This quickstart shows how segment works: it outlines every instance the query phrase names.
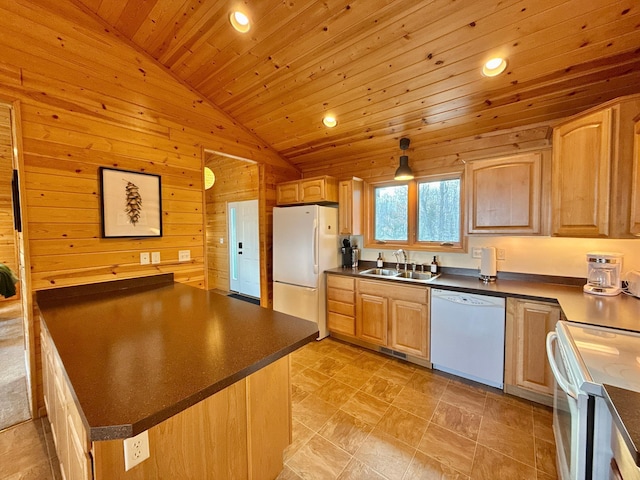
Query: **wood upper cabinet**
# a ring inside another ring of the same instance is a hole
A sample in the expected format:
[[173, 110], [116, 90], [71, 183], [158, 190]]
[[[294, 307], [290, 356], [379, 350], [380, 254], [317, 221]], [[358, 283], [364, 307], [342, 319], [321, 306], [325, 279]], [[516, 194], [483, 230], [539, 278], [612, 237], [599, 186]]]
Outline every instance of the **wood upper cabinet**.
[[640, 119], [638, 119], [634, 126], [633, 176], [630, 221], [630, 233], [636, 236], [640, 236]]
[[612, 108], [607, 108], [565, 123], [554, 130], [553, 143], [552, 203], [553, 207], [552, 229], [553, 235], [570, 236], [605, 237], [609, 235], [609, 209], [612, 133]]
[[560, 317], [560, 307], [554, 304], [509, 298], [507, 301], [505, 361], [505, 389], [508, 393], [511, 387], [516, 387], [525, 391], [551, 398], [553, 394], [554, 380], [546, 355], [546, 334], [555, 329], [556, 324]]
[[356, 336], [364, 341], [389, 348], [414, 356], [428, 359], [429, 329], [429, 290], [424, 287], [397, 285], [392, 283], [357, 279], [356, 309]]
[[276, 197], [277, 205], [284, 205], [295, 204], [300, 202], [300, 181], [295, 181], [293, 182], [289, 182], [281, 183], [276, 186]]
[[327, 274], [327, 326], [329, 331], [351, 336], [355, 336], [356, 332], [355, 319], [355, 279], [351, 277], [337, 275]]
[[553, 136], [552, 191], [552, 234], [558, 236], [627, 238], [632, 236], [632, 177], [634, 158], [634, 120], [640, 112], [640, 95], [618, 99], [574, 117], [556, 127]]
[[342, 235], [362, 235], [363, 231], [363, 218], [362, 214], [363, 208], [363, 180], [354, 177], [352, 179], [339, 182], [339, 233]]
[[468, 234], [487, 233], [542, 234], [542, 191], [543, 153], [536, 152], [497, 159], [476, 161], [467, 164], [466, 169], [468, 200]]
[[324, 203], [338, 203], [338, 185], [337, 181], [334, 177], [326, 176], [317, 177], [281, 183], [276, 186], [276, 199], [277, 205], [290, 205], [301, 204]]

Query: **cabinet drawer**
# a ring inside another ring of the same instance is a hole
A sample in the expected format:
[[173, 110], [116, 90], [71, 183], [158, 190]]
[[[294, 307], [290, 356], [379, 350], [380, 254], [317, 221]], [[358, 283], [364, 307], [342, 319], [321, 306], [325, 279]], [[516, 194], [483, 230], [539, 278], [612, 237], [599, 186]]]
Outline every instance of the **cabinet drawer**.
[[353, 292], [354, 289], [355, 279], [351, 277], [335, 275], [327, 275], [327, 286], [330, 288], [335, 288], [347, 290], [351, 290]]
[[328, 326], [328, 330], [349, 335], [355, 335], [355, 321], [354, 317], [350, 316], [341, 315], [333, 312], [328, 312], [327, 318]]
[[381, 282], [362, 280], [358, 280], [358, 292], [361, 294], [367, 294], [387, 297], [402, 300], [424, 303], [428, 302], [428, 287], [420, 287], [400, 285], [390, 282]]
[[329, 288], [327, 292], [327, 299], [344, 303], [354, 304], [354, 291], [344, 290]]
[[329, 300], [327, 305], [328, 311], [345, 315], [350, 316], [355, 316], [355, 307], [353, 303], [345, 303], [337, 301]]

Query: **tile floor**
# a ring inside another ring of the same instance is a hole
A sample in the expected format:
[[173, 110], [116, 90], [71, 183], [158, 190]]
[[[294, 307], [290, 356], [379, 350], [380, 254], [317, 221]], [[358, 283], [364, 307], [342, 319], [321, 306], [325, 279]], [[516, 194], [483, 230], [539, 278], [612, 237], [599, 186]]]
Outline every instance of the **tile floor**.
[[[555, 479], [555, 449], [549, 408], [503, 394], [498, 390], [400, 361], [330, 339], [306, 345], [292, 355], [293, 397], [293, 443], [285, 452], [285, 466], [279, 480], [317, 479], [418, 480], [437, 479], [546, 480]], [[27, 422], [0, 432], [0, 480], [57, 480], [61, 478], [47, 418]]]
[[285, 468], [279, 478], [283, 480], [298, 479], [406, 479], [468, 479], [479, 480], [556, 479], [555, 446], [551, 427], [552, 413], [547, 407], [504, 394], [498, 390], [381, 355], [330, 339], [306, 345], [292, 355], [293, 411], [293, 443], [285, 453]]
[[58, 480], [62, 478], [47, 417], [33, 420], [22, 423], [0, 432], [0, 480]]

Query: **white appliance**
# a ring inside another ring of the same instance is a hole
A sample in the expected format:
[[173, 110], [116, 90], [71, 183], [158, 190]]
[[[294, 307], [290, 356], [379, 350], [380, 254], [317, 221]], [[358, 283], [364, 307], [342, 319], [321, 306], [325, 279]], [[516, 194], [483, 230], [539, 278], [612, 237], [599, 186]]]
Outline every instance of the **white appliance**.
[[621, 280], [622, 262], [623, 258], [622, 254], [606, 252], [592, 252], [586, 254], [588, 267], [587, 276], [587, 282], [583, 288], [584, 292], [596, 295], [609, 296], [616, 296], [622, 291], [621, 286]]
[[624, 279], [626, 283], [626, 287], [623, 291], [628, 294], [640, 298], [640, 271], [636, 270], [634, 271], [630, 271], [625, 274]]
[[602, 383], [640, 392], [640, 364], [637, 359], [640, 348], [640, 335], [619, 330], [559, 321], [554, 332], [550, 332], [547, 337], [547, 356], [556, 381], [554, 396], [553, 427], [555, 437], [558, 475], [561, 480], [595, 480], [616, 478], [611, 471], [611, 416], [603, 396]]
[[339, 267], [338, 228], [338, 208], [313, 205], [288, 207], [274, 207], [273, 215], [273, 310], [299, 317], [318, 324], [319, 340], [327, 336], [324, 270]]
[[434, 368], [498, 388], [503, 388], [504, 374], [505, 299], [501, 298], [436, 289], [431, 289], [431, 337], [430, 341], [431, 361]]

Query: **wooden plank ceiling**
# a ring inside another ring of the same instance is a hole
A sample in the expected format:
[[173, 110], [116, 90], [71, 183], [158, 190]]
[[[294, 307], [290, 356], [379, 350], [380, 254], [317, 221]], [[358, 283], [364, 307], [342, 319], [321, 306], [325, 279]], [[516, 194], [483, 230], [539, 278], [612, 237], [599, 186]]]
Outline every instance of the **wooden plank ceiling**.
[[[302, 170], [324, 163], [349, 162], [383, 155], [397, 158], [399, 137], [410, 137], [413, 149], [461, 137], [562, 118], [621, 95], [640, 92], [640, 3], [635, 0], [244, 0], [241, 5], [252, 21], [251, 30], [244, 35], [232, 29], [228, 17], [237, 0], [76, 0], [170, 70], [173, 74], [265, 140], [285, 158]], [[495, 78], [482, 77], [481, 65], [495, 54], [508, 58], [507, 73]], [[337, 116], [339, 125], [327, 130], [320, 122], [326, 112]]]

